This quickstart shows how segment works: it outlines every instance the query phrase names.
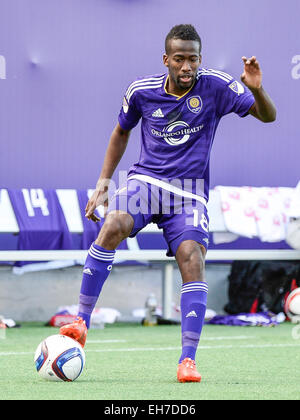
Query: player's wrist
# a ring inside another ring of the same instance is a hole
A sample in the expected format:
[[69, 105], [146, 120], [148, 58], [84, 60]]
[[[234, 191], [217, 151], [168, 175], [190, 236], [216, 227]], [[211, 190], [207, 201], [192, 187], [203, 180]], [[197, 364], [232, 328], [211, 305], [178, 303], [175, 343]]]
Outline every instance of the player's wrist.
[[99, 179], [96, 185], [96, 186], [95, 190], [99, 192], [107, 191], [109, 186], [109, 184], [111, 180], [108, 178], [102, 178], [100, 179]]
[[258, 84], [260, 85], [253, 87], [249, 87], [250, 91], [254, 94], [260, 93], [263, 89], [262, 84]]

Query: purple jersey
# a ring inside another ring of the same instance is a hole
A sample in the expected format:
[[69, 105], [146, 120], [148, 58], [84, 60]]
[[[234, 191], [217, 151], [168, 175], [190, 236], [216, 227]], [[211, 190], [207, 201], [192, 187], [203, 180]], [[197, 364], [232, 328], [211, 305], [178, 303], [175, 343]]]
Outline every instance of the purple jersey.
[[246, 116], [254, 101], [254, 97], [248, 88], [227, 74], [218, 70], [200, 68], [198, 72], [196, 82], [190, 90], [180, 97], [167, 92], [166, 87], [168, 74], [156, 75], [137, 80], [129, 86], [124, 97], [123, 104], [119, 117], [119, 122], [122, 128], [130, 130], [136, 126], [141, 118], [141, 149], [139, 161], [130, 168], [129, 176], [137, 174], [147, 175], [149, 177], [171, 181], [188, 179], [204, 181], [204, 188], [201, 194], [207, 201], [209, 189], [209, 163], [210, 153], [217, 126], [222, 116], [232, 112], [242, 117]]

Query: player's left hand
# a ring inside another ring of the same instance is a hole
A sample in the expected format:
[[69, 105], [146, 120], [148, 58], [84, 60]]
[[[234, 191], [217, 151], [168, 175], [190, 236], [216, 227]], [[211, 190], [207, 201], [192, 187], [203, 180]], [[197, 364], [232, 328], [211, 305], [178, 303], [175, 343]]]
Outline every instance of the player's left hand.
[[262, 85], [262, 72], [260, 68], [260, 66], [255, 56], [253, 56], [250, 58], [243, 56], [242, 59], [244, 63], [244, 70], [241, 76], [241, 79], [244, 84], [250, 89], [260, 89]]

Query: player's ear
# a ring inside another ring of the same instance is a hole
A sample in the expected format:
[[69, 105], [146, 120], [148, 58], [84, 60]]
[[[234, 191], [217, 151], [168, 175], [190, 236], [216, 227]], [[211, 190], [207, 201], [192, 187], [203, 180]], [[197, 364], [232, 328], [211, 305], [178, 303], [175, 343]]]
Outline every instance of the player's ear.
[[169, 58], [167, 54], [164, 54], [163, 57], [163, 62], [166, 67], [170, 67], [169, 66], [168, 58]]
[[200, 53], [199, 58], [199, 65], [201, 65], [202, 61], [202, 56]]

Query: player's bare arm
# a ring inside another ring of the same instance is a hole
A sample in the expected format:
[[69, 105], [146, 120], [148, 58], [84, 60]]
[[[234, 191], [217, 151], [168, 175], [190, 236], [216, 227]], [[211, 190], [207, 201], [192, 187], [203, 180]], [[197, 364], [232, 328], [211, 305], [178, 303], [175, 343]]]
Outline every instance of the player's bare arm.
[[130, 133], [130, 130], [124, 130], [118, 122], [112, 133], [105, 156], [103, 165], [101, 173], [97, 182], [95, 191], [88, 202], [85, 210], [87, 219], [91, 220], [96, 222], [100, 220], [94, 213], [96, 208], [102, 204], [106, 210], [108, 203], [108, 199], [107, 195], [109, 182], [126, 149]]
[[276, 117], [276, 110], [275, 106], [273, 102], [262, 86], [262, 72], [258, 61], [254, 55], [250, 58], [243, 56], [242, 59], [244, 63], [244, 70], [241, 76], [242, 82], [250, 89], [254, 96], [255, 102], [249, 111], [249, 113], [258, 119], [263, 122], [271, 122], [275, 121]]

